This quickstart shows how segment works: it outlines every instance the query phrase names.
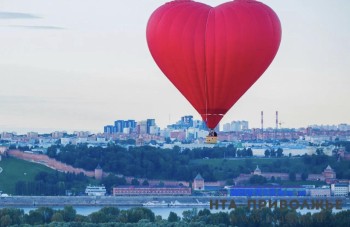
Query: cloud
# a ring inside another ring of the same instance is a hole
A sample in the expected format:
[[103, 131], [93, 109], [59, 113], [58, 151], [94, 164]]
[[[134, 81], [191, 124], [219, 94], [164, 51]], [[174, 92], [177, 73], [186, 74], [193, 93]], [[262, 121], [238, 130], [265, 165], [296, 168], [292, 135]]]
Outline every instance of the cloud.
[[41, 17], [31, 14], [24, 13], [12, 12], [1, 12], [0, 10], [0, 19], [36, 19], [41, 18]]
[[58, 29], [56, 30], [64, 29], [63, 27], [51, 26], [38, 26], [22, 25], [11, 25], [10, 27], [22, 28], [33, 29], [43, 29], [50, 30], [54, 29], [52, 30]]

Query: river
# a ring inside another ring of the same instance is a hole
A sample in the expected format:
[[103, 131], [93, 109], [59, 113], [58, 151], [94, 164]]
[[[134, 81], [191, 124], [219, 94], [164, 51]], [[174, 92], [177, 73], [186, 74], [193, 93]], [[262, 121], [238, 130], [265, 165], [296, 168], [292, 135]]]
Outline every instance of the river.
[[[188, 207], [149, 207], [155, 215], [160, 215], [163, 219], [167, 219], [170, 213], [171, 212], [175, 212], [178, 216], [182, 217], [183, 212], [188, 210], [192, 210], [194, 208]], [[78, 214], [86, 216], [92, 213], [100, 210], [104, 206], [73, 206], [77, 213]], [[322, 211], [319, 209], [311, 209], [313, 210], [307, 209], [297, 209], [297, 212], [300, 212], [301, 214], [305, 214], [309, 212], [313, 214]], [[39, 207], [12, 207], [14, 208], [23, 209], [25, 213], [29, 213], [31, 210], [35, 210]], [[212, 209], [211, 212], [214, 213], [222, 211], [224, 212], [228, 212], [228, 213], [233, 210]], [[335, 213], [346, 210], [350, 210], [350, 207], [344, 207], [340, 210], [333, 209], [334, 214]], [[132, 208], [133, 207], [129, 207], [123, 206], [122, 207], [118, 207], [119, 209], [124, 210]], [[198, 207], [197, 210], [201, 210], [207, 208], [205, 207]], [[54, 209], [63, 209], [63, 207], [51, 207]]]

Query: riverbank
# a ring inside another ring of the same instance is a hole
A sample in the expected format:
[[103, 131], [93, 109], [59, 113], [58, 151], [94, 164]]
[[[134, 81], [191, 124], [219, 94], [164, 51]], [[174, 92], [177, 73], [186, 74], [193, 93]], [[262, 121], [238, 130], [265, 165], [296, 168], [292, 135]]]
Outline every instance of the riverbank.
[[0, 206], [5, 207], [14, 206], [12, 207], [24, 206], [28, 207], [53, 206], [64, 206], [68, 205], [75, 206], [123, 206], [134, 207], [145, 206], [162, 207], [166, 206], [187, 207], [195, 207], [210, 208], [210, 203], [212, 206], [218, 203], [220, 208], [223, 200], [227, 206], [234, 201], [235, 205], [240, 206], [244, 206], [248, 204], [258, 203], [263, 200], [272, 202], [285, 201], [289, 202], [292, 201], [297, 201], [301, 204], [305, 201], [311, 204], [317, 201], [332, 204], [340, 203], [342, 207], [350, 207], [350, 203], [349, 198], [343, 197], [235, 197], [213, 196], [208, 197], [196, 196], [12, 196], [8, 197], [0, 197]]

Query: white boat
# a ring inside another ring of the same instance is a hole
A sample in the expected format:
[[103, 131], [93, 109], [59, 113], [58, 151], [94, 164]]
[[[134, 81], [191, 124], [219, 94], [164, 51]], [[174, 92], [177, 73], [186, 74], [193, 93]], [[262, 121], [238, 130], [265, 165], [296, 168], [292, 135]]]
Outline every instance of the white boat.
[[160, 201], [151, 201], [141, 204], [146, 207], [169, 207], [170, 205], [171, 204], [167, 203], [164, 201], [158, 202]]
[[85, 193], [90, 196], [102, 196], [106, 195], [106, 190], [105, 186], [87, 186], [85, 190]]
[[164, 201], [158, 202], [160, 201], [150, 201], [142, 204], [143, 206], [148, 207], [205, 207], [210, 205], [210, 203], [209, 202], [205, 203], [201, 202], [197, 200], [196, 201], [198, 202], [186, 203], [182, 203], [177, 200], [173, 201], [170, 201], [172, 202], [168, 203]]
[[196, 202], [188, 203], [182, 203], [176, 200], [175, 201], [170, 203], [170, 206], [175, 207], [203, 207], [208, 206], [211, 204], [208, 202], [204, 203], [199, 201], [197, 198]]

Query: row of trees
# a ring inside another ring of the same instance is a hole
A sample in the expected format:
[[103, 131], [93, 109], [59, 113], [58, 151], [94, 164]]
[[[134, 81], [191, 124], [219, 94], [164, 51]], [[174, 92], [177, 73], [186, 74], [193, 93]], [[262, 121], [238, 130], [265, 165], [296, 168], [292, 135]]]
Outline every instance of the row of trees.
[[[213, 168], [205, 164], [197, 164], [191, 161], [198, 159], [209, 158], [225, 158], [235, 157], [237, 149], [233, 146], [211, 149], [207, 148], [181, 151], [179, 147], [172, 149], [161, 149], [148, 146], [140, 147], [131, 147], [128, 149], [111, 144], [108, 148], [94, 147], [89, 148], [85, 145], [80, 145], [76, 146], [68, 145], [63, 147], [53, 146], [49, 148], [47, 154], [50, 157], [78, 168], [82, 168], [88, 170], [94, 170], [98, 164], [102, 167], [104, 171], [127, 176], [133, 176], [138, 178], [161, 179], [168, 179], [192, 181], [195, 176], [200, 172], [206, 180], [213, 181], [220, 179], [230, 179], [237, 175], [237, 173], [229, 172], [220, 175], [216, 174]], [[244, 155], [249, 152], [245, 151]]]
[[[256, 166], [251, 159], [246, 159], [247, 163], [244, 165], [239, 165], [229, 166], [225, 159], [240, 157], [250, 157], [254, 154], [251, 149], [238, 149], [231, 145], [227, 147], [203, 148], [190, 150], [188, 149], [181, 151], [179, 147], [171, 149], [162, 149], [148, 146], [124, 148], [116, 145], [111, 145], [107, 148], [95, 147], [88, 148], [86, 145], [51, 146], [48, 150], [48, 156], [70, 165], [88, 170], [94, 170], [98, 163], [106, 172], [139, 178], [158, 179], [167, 179], [191, 181], [199, 172], [207, 181], [224, 180], [228, 180], [238, 176], [241, 173], [250, 173]], [[284, 172], [291, 173], [291, 180], [295, 174], [303, 174], [306, 180], [308, 173], [321, 173], [329, 163], [336, 171], [338, 178], [343, 178], [350, 179], [350, 170], [347, 161], [338, 162], [334, 157], [330, 157], [323, 154], [315, 155], [304, 155], [300, 159], [288, 158], [277, 158], [283, 156], [283, 149], [272, 150], [265, 150], [265, 157], [276, 157], [276, 159], [270, 163], [263, 163], [258, 165], [266, 172]], [[204, 159], [221, 159], [221, 165], [212, 165], [211, 163], [198, 161]]]
[[293, 210], [283, 209], [277, 208], [273, 210], [267, 208], [251, 210], [244, 208], [238, 208], [229, 212], [212, 212], [207, 209], [197, 211], [196, 209], [184, 211], [181, 217], [171, 211], [168, 218], [163, 220], [161, 216], [157, 216], [149, 209], [140, 207], [126, 210], [120, 210], [114, 207], [106, 207], [101, 209], [86, 216], [77, 214], [75, 209], [69, 205], [60, 210], [55, 210], [51, 208], [44, 207], [32, 210], [27, 215], [21, 209], [7, 208], [0, 209], [0, 227], [23, 225], [39, 226], [37, 225], [54, 226], [77, 226], [82, 227], [87, 226], [91, 227], [100, 226], [170, 226], [174, 227], [179, 226], [236, 226], [240, 227], [271, 226], [325, 226], [330, 227], [345, 226], [349, 226], [350, 220], [350, 210], [333, 213], [327, 209], [314, 214], [308, 213], [303, 215]]
[[279, 148], [276, 150], [273, 148], [269, 149], [266, 149], [264, 153], [265, 157], [282, 157], [283, 155], [283, 149], [281, 148]]
[[21, 180], [16, 182], [15, 187], [15, 195], [43, 195], [47, 196], [58, 195], [65, 195], [67, 191], [71, 191], [73, 194], [77, 194], [83, 191], [90, 180], [85, 175], [81, 174], [66, 173], [58, 172], [58, 171], [51, 173], [41, 171], [36, 174], [34, 181], [25, 181]]

